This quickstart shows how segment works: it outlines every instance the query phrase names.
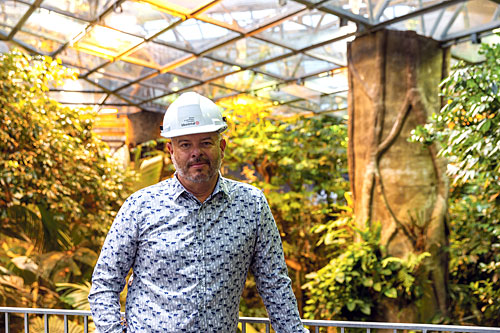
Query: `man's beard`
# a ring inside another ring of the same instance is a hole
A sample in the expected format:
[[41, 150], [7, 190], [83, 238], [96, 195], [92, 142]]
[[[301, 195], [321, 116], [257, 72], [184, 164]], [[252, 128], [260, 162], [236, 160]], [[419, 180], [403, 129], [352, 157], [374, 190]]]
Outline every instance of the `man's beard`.
[[[199, 157], [193, 160], [188, 161], [184, 167], [180, 166], [175, 159], [174, 154], [171, 154], [171, 159], [173, 163], [176, 170], [182, 178], [183, 178], [194, 183], [201, 183], [209, 181], [213, 177], [217, 174], [220, 169], [222, 161], [220, 154], [214, 162], [214, 163], [207, 159]], [[189, 168], [190, 164], [194, 163], [198, 163], [201, 162], [207, 163], [209, 169], [207, 174], [201, 173], [197, 173], [193, 176], [189, 174]]]

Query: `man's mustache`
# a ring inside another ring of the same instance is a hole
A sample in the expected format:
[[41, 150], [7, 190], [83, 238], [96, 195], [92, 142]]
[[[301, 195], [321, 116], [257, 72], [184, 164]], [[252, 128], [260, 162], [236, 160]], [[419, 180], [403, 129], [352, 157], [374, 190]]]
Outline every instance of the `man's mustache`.
[[205, 158], [198, 157], [188, 162], [188, 167], [192, 166], [194, 164], [205, 163], [209, 165], [210, 165], [210, 160]]

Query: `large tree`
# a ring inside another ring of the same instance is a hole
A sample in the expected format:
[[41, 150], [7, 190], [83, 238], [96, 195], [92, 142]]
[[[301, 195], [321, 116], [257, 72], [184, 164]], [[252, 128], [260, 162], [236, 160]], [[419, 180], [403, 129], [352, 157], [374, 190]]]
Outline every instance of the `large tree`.
[[398, 299], [388, 300], [379, 306], [378, 320], [395, 322], [402, 321], [428, 321], [438, 312], [445, 314], [448, 310], [447, 277], [447, 244], [448, 240], [446, 220], [448, 189], [448, 179], [445, 174], [446, 165], [444, 160], [438, 156], [433, 144], [423, 150], [417, 144], [408, 142], [411, 130], [426, 121], [428, 116], [440, 110], [439, 84], [448, 72], [449, 53], [432, 40], [409, 31], [382, 30], [356, 39], [348, 46], [349, 78], [350, 82], [349, 97], [349, 156], [350, 178], [354, 201], [354, 213], [357, 225], [361, 227], [378, 222], [382, 223], [381, 242], [390, 255], [405, 259], [411, 254], [428, 252], [432, 255], [426, 259], [427, 274], [423, 275], [427, 285], [424, 289], [423, 306], [417, 307], [413, 304], [402, 304]]

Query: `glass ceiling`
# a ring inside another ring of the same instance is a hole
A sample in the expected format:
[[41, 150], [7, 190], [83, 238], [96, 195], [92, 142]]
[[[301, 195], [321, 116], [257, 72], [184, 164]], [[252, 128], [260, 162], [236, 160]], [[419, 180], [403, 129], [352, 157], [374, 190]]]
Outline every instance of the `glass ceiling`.
[[498, 42], [500, 38], [491, 33], [500, 29], [500, 0], [448, 0], [444, 1], [422, 0], [134, 0], [0, 0], [0, 52], [19, 46], [32, 53], [60, 58], [63, 64], [79, 70], [79, 79], [51, 91], [52, 96], [64, 104], [75, 105], [94, 105], [99, 108], [117, 108], [121, 114], [144, 111], [163, 112], [175, 97], [183, 91], [196, 91], [216, 100], [229, 97], [240, 98], [257, 98], [265, 103], [277, 114], [337, 112], [344, 115], [347, 105], [346, 44], [358, 35], [383, 28], [413, 31], [440, 41], [443, 46], [452, 46], [452, 56], [473, 62], [482, 61], [477, 52], [479, 41]]

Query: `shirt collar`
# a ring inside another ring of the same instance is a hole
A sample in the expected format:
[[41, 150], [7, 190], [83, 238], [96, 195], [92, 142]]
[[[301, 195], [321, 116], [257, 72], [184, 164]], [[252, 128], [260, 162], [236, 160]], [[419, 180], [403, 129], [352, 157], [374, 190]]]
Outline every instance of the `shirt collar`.
[[[228, 184], [228, 180], [226, 178], [222, 177], [221, 173], [219, 171], [219, 177], [213, 192], [212, 193], [209, 197], [208, 199], [214, 196], [218, 193], [221, 192], [227, 196], [230, 197], [230, 193]], [[174, 201], [175, 200], [177, 200], [182, 193], [190, 193], [181, 183], [178, 179], [177, 176], [177, 172], [175, 172], [173, 178], [173, 185], [172, 192]]]

